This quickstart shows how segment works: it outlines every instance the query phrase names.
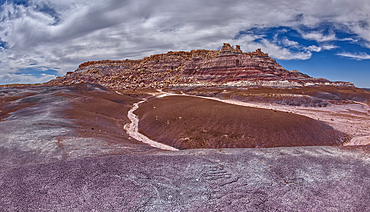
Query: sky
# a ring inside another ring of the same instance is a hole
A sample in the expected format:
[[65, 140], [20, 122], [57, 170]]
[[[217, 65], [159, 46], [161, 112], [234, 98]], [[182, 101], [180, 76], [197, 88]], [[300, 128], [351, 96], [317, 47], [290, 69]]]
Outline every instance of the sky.
[[233, 0], [93, 0], [0, 0], [0, 84], [46, 82], [69, 71], [74, 71], [80, 63], [87, 61], [110, 59], [139, 59], [154, 54], [165, 53], [169, 51], [189, 51], [193, 49], [218, 49], [225, 43], [240, 45], [244, 53], [260, 48], [289, 71], [294, 69], [314, 77], [323, 77], [333, 81], [351, 81], [358, 87], [370, 88], [370, 0]]

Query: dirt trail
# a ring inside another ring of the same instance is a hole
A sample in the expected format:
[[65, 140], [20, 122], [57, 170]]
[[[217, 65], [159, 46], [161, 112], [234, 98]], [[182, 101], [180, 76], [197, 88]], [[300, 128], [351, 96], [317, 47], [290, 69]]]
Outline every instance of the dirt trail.
[[143, 100], [134, 104], [132, 108], [128, 111], [128, 119], [132, 122], [129, 124], [125, 125], [124, 129], [125, 128], [128, 134], [128, 135], [137, 140], [147, 144], [153, 147], [154, 147], [165, 150], [174, 151], [178, 151], [178, 149], [152, 140], [140, 133], [139, 134], [138, 127], [139, 118], [134, 114], [134, 111], [138, 109], [140, 104], [146, 101], [147, 100]]

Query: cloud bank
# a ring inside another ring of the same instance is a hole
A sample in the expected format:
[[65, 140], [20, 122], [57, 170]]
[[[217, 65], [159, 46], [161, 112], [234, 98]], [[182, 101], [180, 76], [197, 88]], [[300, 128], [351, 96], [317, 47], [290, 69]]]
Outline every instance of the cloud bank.
[[[240, 44], [243, 51], [253, 51], [257, 48], [261, 48], [274, 58], [288, 60], [294, 59], [303, 60], [309, 59], [313, 53], [338, 48], [330, 41], [339, 40], [334, 30], [339, 30], [353, 34], [370, 46], [370, 28], [369, 24], [370, 16], [370, 2], [366, 0], [346, 0], [328, 1], [314, 0], [310, 1], [302, 0], [268, 0], [254, 1], [237, 0], [233, 1], [213, 0], [196, 1], [192, 0], [179, 1], [161, 0], [156, 1], [146, 0], [137, 1], [131, 0], [98, 0], [94, 1], [80, 0], [30, 0], [22, 4], [18, 4], [8, 1], [1, 6], [0, 17], [0, 83], [25, 82], [38, 82], [48, 80], [55, 75], [41, 75], [23, 74], [19, 73], [19, 69], [32, 68], [50, 70], [57, 70], [59, 75], [75, 69], [82, 61], [102, 59], [138, 59], [151, 54], [166, 52], [170, 50], [187, 50], [203, 48], [208, 49], [216, 49], [225, 42], [233, 44]], [[240, 32], [255, 29], [265, 29], [274, 27], [287, 27], [297, 30], [303, 39], [317, 42], [317, 45], [304, 45], [286, 38], [282, 39], [271, 39], [255, 34], [246, 34], [239, 36]], [[322, 24], [330, 26], [331, 31], [318, 30]]]
[[352, 53], [344, 52], [342, 53], [338, 53], [337, 55], [350, 58], [358, 60], [368, 60], [370, 59], [370, 55], [366, 53]]

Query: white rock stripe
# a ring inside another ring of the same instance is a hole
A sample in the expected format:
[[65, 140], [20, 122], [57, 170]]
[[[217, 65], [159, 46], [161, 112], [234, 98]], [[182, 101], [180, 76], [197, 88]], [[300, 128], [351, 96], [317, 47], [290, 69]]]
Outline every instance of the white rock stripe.
[[179, 94], [165, 92], [161, 90], [156, 90], [160, 93], [155, 97], [160, 98], [168, 96], [184, 96], [201, 98], [206, 99], [213, 100], [229, 104], [237, 105], [242, 106], [253, 107], [258, 108], [269, 109], [273, 109], [273, 107], [272, 107], [261, 105], [250, 103], [243, 102], [235, 100], [228, 100], [220, 99], [215, 97], [211, 97], [199, 96], [191, 95], [183, 93]]
[[154, 147], [165, 150], [173, 151], [177, 151], [179, 150], [175, 148], [168, 145], [163, 144], [152, 140], [140, 133], [139, 134], [138, 128], [138, 124], [139, 120], [137, 116], [137, 115], [134, 114], [134, 111], [138, 109], [140, 104], [146, 101], [144, 100], [134, 104], [132, 108], [128, 111], [128, 118], [131, 122], [130, 124], [126, 125], [125, 126], [126, 132], [127, 130], [128, 135], [137, 140], [147, 144], [153, 147]]
[[213, 100], [221, 102], [228, 104], [236, 105], [241, 106], [252, 107], [257, 108], [268, 109], [272, 109], [272, 107], [271, 107], [260, 105], [250, 103], [242, 102], [235, 100], [229, 100], [219, 99], [215, 97], [209, 97], [197, 96], [187, 95], [185, 96], [197, 97], [206, 99]]

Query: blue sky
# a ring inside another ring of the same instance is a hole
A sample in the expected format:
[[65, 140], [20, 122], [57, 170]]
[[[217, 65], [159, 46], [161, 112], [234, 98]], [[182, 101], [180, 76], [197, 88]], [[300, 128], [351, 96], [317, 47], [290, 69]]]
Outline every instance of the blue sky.
[[[353, 82], [360, 87], [370, 87], [370, 49], [365, 46], [369, 43], [355, 34], [335, 29], [329, 24], [324, 24], [312, 29], [294, 29], [285, 27], [281, 27], [262, 29], [253, 29], [241, 32], [237, 35], [236, 40], [242, 36], [247, 34], [260, 35], [266, 40], [272, 43], [277, 43], [283, 46], [293, 52], [300, 52], [308, 48], [305, 52], [310, 52], [306, 60], [303, 55], [302, 58], [290, 59], [277, 59], [277, 62], [281, 64], [285, 69], [291, 70], [295, 69], [308, 74], [314, 77], [320, 77], [327, 78], [334, 81], [348, 81]], [[307, 34], [318, 31], [322, 36], [307, 38]], [[254, 40], [259, 43], [262, 40]]]
[[313, 77], [323, 77], [333, 81], [349, 81], [360, 87], [370, 87], [370, 1], [366, 0], [262, 0], [258, 1], [238, 0], [231, 1], [223, 0], [184, 0], [180, 1], [172, 0], [97, 0], [93, 1], [83, 0], [22, 0], [8, 1], [0, 0], [0, 84], [17, 83], [31, 83], [44, 82], [76, 69], [80, 63], [90, 60], [115, 59], [139, 59], [152, 54], [174, 51], [198, 49], [217, 49], [224, 43], [241, 46], [242, 51], [253, 51], [257, 48], [261, 48], [288, 70], [296, 69]]

